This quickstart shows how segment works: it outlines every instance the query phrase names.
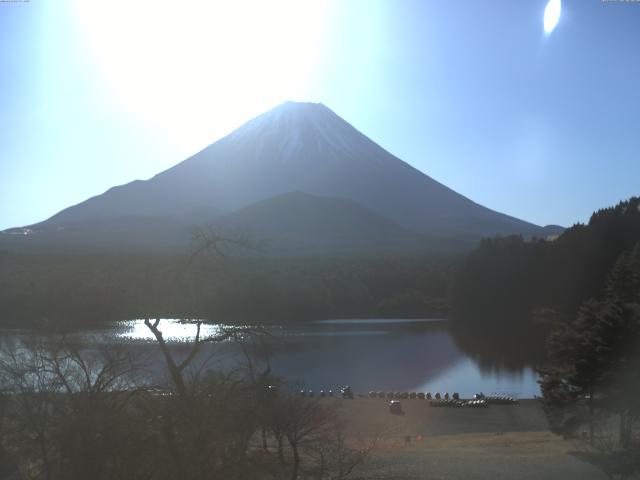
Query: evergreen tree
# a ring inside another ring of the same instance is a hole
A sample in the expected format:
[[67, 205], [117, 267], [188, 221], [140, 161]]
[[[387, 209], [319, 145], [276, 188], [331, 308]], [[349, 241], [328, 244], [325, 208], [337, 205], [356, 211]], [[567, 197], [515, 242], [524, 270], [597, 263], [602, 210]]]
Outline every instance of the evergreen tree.
[[[602, 299], [587, 300], [581, 307], [576, 317], [570, 321], [557, 322], [547, 342], [549, 365], [542, 371], [541, 385], [547, 410], [556, 429], [564, 430], [579, 423], [574, 420], [580, 418], [581, 404], [587, 406], [591, 442], [593, 442], [594, 412], [596, 408], [618, 414], [620, 418], [620, 440], [623, 445], [628, 444], [632, 425], [640, 412], [637, 400], [640, 389], [640, 355], [637, 350], [640, 345], [640, 241], [632, 250], [621, 255], [610, 272]], [[574, 414], [567, 416], [567, 411]]]
[[475, 322], [480, 314], [498, 324], [512, 322], [514, 318], [523, 318], [533, 310], [539, 310], [543, 307], [574, 316], [582, 303], [601, 294], [610, 271], [622, 253], [633, 248], [640, 239], [640, 197], [633, 197], [617, 205], [594, 212], [587, 225], [578, 224], [566, 230], [560, 237], [553, 241], [536, 239], [525, 240], [520, 237], [508, 237], [483, 240], [478, 246], [462, 263], [456, 274], [453, 292], [453, 304], [459, 321], [463, 323]]

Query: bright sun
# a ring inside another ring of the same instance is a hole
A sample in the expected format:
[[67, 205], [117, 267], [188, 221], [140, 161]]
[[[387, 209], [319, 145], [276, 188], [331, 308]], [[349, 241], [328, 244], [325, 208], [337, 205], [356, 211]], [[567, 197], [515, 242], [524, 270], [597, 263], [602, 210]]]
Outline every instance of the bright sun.
[[325, 3], [294, 0], [260, 1], [238, 0], [219, 2], [203, 0], [160, 2], [156, 0], [93, 2], [75, 0], [74, 10], [90, 55], [116, 99], [133, 115], [153, 127], [159, 127], [175, 136], [178, 143], [209, 140], [223, 117], [225, 124], [242, 121], [248, 116], [282, 101], [306, 95], [308, 86], [321, 54], [321, 36], [327, 8]]
[[561, 0], [549, 0], [544, 12], [544, 32], [548, 35], [554, 30], [558, 23], [560, 18], [561, 12]]

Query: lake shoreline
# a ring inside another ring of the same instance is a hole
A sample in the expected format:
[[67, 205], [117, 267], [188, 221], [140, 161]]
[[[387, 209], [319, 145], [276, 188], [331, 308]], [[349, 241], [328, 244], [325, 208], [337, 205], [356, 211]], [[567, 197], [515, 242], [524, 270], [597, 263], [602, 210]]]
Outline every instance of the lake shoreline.
[[[317, 396], [321, 390], [337, 392], [343, 385], [351, 385], [355, 392], [367, 395], [369, 391], [398, 392], [458, 392], [461, 396], [470, 397], [479, 392], [508, 395], [520, 399], [540, 394], [536, 376], [531, 365], [512, 366], [500, 364], [488, 367], [460, 348], [451, 332], [450, 323], [442, 319], [374, 319], [326, 319], [322, 321], [288, 324], [283, 322], [273, 327], [259, 326], [266, 330], [262, 335], [209, 343], [202, 350], [202, 362], [209, 356], [213, 359], [212, 368], [223, 371], [243, 367], [246, 363], [246, 353], [250, 351], [257, 368], [269, 368], [290, 383], [292, 390], [313, 390]], [[68, 333], [66, 338], [85, 348], [125, 348], [133, 354], [149, 356], [153, 372], [159, 376], [163, 362], [154, 337], [141, 319], [135, 322], [121, 322], [102, 324], [99, 328]], [[189, 322], [161, 319], [160, 329], [170, 348], [180, 355], [192, 340], [196, 332], [196, 326]], [[26, 330], [2, 330], [0, 340], [9, 345], [28, 344], [39, 336], [45, 343], [60, 337]], [[199, 338], [219, 335], [222, 330], [220, 324], [202, 323]]]

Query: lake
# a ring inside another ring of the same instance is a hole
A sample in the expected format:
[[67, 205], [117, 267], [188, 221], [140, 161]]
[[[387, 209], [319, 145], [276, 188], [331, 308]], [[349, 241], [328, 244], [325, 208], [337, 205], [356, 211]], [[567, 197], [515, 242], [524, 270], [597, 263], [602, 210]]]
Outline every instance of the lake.
[[[445, 320], [433, 319], [413, 320], [363, 319], [359, 320], [329, 320], [293, 325], [263, 327], [268, 335], [257, 340], [227, 341], [220, 344], [206, 344], [201, 350], [200, 361], [210, 357], [212, 368], [240, 368], [247, 365], [245, 353], [249, 352], [257, 370], [264, 369], [268, 362], [273, 373], [282, 376], [295, 388], [338, 391], [342, 385], [351, 385], [356, 393], [366, 393], [371, 390], [391, 391], [458, 392], [466, 398], [478, 392], [507, 394], [520, 398], [531, 398], [540, 393], [536, 374], [531, 366], [512, 367], [482, 365], [459, 347]], [[159, 382], [163, 380], [163, 362], [153, 336], [141, 320], [117, 322], [107, 328], [89, 330], [73, 333], [71, 337], [82, 342], [85, 348], [97, 348], [114, 344], [123, 346], [138, 353], [146, 359], [148, 382]], [[164, 337], [168, 340], [175, 355], [186, 355], [188, 343], [195, 333], [195, 326], [175, 320], [163, 319], [160, 324]], [[0, 344], [4, 347], [21, 344], [34, 339], [34, 334], [17, 330], [2, 330], [0, 334]], [[202, 336], [220, 332], [220, 325], [202, 325]]]

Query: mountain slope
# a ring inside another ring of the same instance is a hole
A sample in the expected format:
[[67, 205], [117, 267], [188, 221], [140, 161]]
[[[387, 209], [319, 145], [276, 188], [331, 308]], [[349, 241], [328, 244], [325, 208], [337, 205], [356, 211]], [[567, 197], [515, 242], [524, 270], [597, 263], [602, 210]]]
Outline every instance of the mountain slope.
[[52, 252], [59, 253], [167, 253], [188, 251], [192, 237], [193, 224], [173, 217], [144, 215], [123, 215], [118, 217], [92, 219], [76, 222], [66, 222], [58, 224], [39, 224], [29, 228], [8, 229], [0, 233], [0, 249], [30, 253]]
[[322, 197], [299, 192], [292, 192], [276, 196], [230, 213], [214, 222], [215, 227], [222, 231], [242, 232], [250, 238], [262, 244], [262, 251], [289, 255], [314, 253], [318, 254], [329, 253], [365, 253], [385, 251], [416, 252], [424, 247], [428, 239], [420, 235], [405, 229], [384, 217], [349, 200], [333, 197]]
[[354, 202], [382, 216], [408, 230], [427, 235], [471, 240], [498, 234], [516, 234], [545, 236], [547, 232], [540, 227], [488, 209], [455, 192], [387, 152], [322, 104], [287, 102], [255, 118], [233, 132], [186, 160], [146, 181], [137, 181], [110, 189], [105, 193], [62, 211], [45, 221], [31, 227], [34, 233], [61, 226], [65, 228], [88, 222], [108, 222], [124, 217], [179, 219], [181, 223], [201, 224], [258, 202], [293, 191], [319, 196], [338, 197]]

